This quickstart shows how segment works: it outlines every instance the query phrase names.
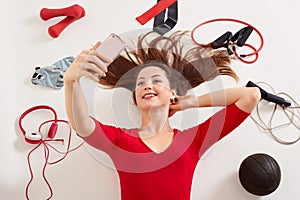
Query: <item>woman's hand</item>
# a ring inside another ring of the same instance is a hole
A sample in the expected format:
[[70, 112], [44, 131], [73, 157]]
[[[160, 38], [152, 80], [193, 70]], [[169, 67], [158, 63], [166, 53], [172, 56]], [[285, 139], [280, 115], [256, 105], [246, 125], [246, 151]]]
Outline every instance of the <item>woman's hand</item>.
[[69, 67], [65, 73], [64, 76], [64, 81], [67, 82], [73, 82], [78, 81], [81, 77], [85, 77], [97, 82], [98, 82], [100, 77], [104, 77], [106, 76], [107, 68], [107, 63], [113, 62], [111, 60], [107, 58], [103, 55], [99, 53], [96, 49], [101, 43], [102, 42], [97, 42], [91, 50], [84, 50], [80, 53]]
[[169, 117], [170, 117], [176, 113], [178, 111], [182, 111], [189, 108], [193, 108], [198, 107], [198, 97], [195, 95], [187, 95], [185, 96], [176, 96], [176, 97], [173, 101], [172, 99], [170, 104], [169, 111]]

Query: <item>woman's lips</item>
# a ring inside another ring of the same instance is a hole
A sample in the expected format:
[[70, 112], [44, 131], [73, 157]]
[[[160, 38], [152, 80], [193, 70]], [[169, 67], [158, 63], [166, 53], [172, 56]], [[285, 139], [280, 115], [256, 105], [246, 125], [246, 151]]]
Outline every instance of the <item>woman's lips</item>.
[[147, 93], [143, 95], [142, 98], [142, 99], [147, 100], [149, 100], [157, 96], [157, 94], [153, 93]]

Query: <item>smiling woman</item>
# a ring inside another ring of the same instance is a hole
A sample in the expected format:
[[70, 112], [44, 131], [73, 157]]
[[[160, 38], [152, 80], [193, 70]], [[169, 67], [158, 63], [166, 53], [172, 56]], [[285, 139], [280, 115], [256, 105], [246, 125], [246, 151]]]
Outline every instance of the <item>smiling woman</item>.
[[[226, 51], [215, 51], [197, 46], [192, 47], [183, 54], [182, 40], [186, 37], [190, 39], [186, 32], [176, 32], [169, 37], [159, 35], [149, 42], [144, 42], [148, 35], [156, 33], [151, 32], [140, 37], [138, 41], [136, 50], [128, 51], [125, 56], [120, 56], [107, 67], [103, 64], [110, 61], [95, 50], [83, 51], [77, 57], [64, 75], [65, 87], [66, 109], [72, 128], [90, 145], [108, 154], [112, 160], [119, 174], [122, 200], [163, 200], [167, 199], [178, 200], [189, 200], [194, 170], [203, 153], [211, 146], [228, 134], [245, 120], [256, 105], [260, 98], [259, 88], [247, 88], [243, 87], [226, 89], [199, 96], [186, 94], [188, 90], [208, 80], [212, 80], [219, 75], [229, 75], [237, 79], [237, 76], [230, 67], [230, 58]], [[132, 91], [135, 102], [141, 113], [141, 126], [133, 129], [128, 129], [106, 125], [90, 116], [80, 83], [79, 79], [84, 76], [97, 76], [102, 75], [99, 84], [112, 88], [123, 87]], [[172, 129], [168, 118], [177, 112], [191, 108], [207, 107], [209, 106], [224, 106], [224, 108], [199, 125], [184, 130]]]
[[130, 81], [133, 82], [129, 85], [133, 85], [130, 88], [134, 95], [133, 96], [135, 104], [137, 104], [136, 97], [136, 92], [139, 92], [143, 86], [148, 85], [158, 85], [173, 89], [173, 94], [184, 95], [191, 87], [188, 82], [180, 73], [164, 64], [157, 61], [150, 61], [132, 69], [124, 75], [121, 78], [116, 85], [116, 87], [126, 87]]

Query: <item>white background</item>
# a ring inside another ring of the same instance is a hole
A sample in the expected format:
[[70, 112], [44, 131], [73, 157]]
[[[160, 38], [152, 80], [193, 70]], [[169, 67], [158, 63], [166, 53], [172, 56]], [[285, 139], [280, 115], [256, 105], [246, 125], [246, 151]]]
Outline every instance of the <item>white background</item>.
[[[49, 65], [68, 55], [77, 55], [82, 49], [89, 49], [97, 40], [103, 40], [110, 32], [121, 33], [136, 29], [152, 27], [152, 20], [143, 26], [134, 19], [155, 4], [156, 1], [123, 1], [119, 0], [101, 1], [77, 1], [67, 0], [61, 1], [55, 0], [35, 1], [31, 0], [21, 1], [14, 0], [8, 1], [1, 0], [0, 12], [1, 36], [1, 68], [0, 89], [1, 93], [0, 132], [0, 198], [4, 200], [18, 200], [25, 199], [25, 189], [30, 177], [26, 158], [29, 152], [34, 146], [26, 143], [17, 125], [18, 117], [27, 109], [33, 106], [44, 104], [55, 108], [60, 119], [66, 119], [63, 89], [57, 90], [31, 84], [30, 79], [37, 65], [44, 66]], [[217, 200], [221, 199], [236, 200], [274, 199], [279, 200], [300, 198], [299, 185], [300, 181], [298, 173], [300, 166], [299, 153], [300, 147], [298, 142], [292, 145], [282, 145], [273, 140], [268, 133], [260, 131], [249, 117], [245, 122], [222, 141], [217, 144], [199, 163], [195, 172], [191, 199]], [[272, 85], [277, 92], [288, 92], [299, 102], [299, 55], [298, 46], [300, 42], [299, 11], [300, 3], [295, 0], [286, 2], [277, 0], [251, 1], [202, 1], [191, 0], [179, 2], [179, 21], [173, 30], [181, 30], [192, 29], [198, 24], [207, 20], [222, 17], [239, 19], [255, 26], [262, 32], [265, 42], [263, 49], [259, 54], [259, 60], [250, 66], [239, 61], [234, 61], [233, 67], [240, 77], [240, 82], [236, 84], [231, 81], [225, 81], [225, 86], [239, 85], [245, 85], [248, 80], [266, 82]], [[91, 156], [85, 148], [81, 148], [71, 153], [63, 162], [47, 167], [46, 174], [54, 192], [53, 199], [63, 200], [70, 199], [120, 199], [120, 192], [117, 174], [115, 170], [99, 162]], [[245, 157], [254, 153], [266, 153], [274, 157], [280, 165], [282, 174], [280, 185], [275, 192], [267, 196], [260, 197], [247, 193], [239, 183], [237, 172], [240, 164]], [[54, 39], [48, 35], [47, 28], [63, 18], [52, 19], [46, 22], [40, 19], [39, 12], [42, 8], [60, 8], [69, 6], [77, 2], [86, 9], [86, 16], [67, 27], [58, 38]], [[31, 199], [45, 199], [50, 194], [40, 173], [44, 160], [41, 148], [32, 155], [32, 164], [34, 175], [34, 180], [29, 191]], [[51, 113], [46, 111], [39, 111], [27, 117], [24, 123], [25, 129], [36, 130], [39, 124], [44, 120], [51, 119]], [[234, 33], [242, 27], [238, 24], [224, 23], [219, 26], [220, 32], [209, 32], [210, 37], [216, 37], [228, 30]], [[296, 138], [299, 131], [292, 128], [288, 128], [283, 131], [288, 140]], [[103, 121], [114, 122], [108, 112], [102, 112]], [[69, 130], [62, 127], [56, 137], [65, 137]], [[82, 141], [73, 134], [72, 147], [77, 145]], [[257, 35], [253, 33], [253, 42], [258, 44]], [[65, 148], [60, 144], [52, 144], [58, 148]], [[278, 121], [284, 121], [284, 116], [280, 115]], [[268, 109], [265, 109], [265, 116], [269, 115]], [[109, 109], [110, 105], [99, 105]], [[266, 108], [271, 106], [265, 103]], [[108, 102], [104, 100], [98, 103]]]

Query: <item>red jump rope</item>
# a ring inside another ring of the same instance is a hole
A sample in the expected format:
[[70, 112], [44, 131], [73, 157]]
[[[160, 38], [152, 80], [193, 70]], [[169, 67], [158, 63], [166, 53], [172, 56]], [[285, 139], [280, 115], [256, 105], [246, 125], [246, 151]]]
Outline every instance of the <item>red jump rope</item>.
[[[232, 36], [231, 32], [228, 31], [220, 37], [217, 40], [222, 41], [223, 39], [223, 43], [218, 45], [216, 48], [225, 47], [227, 48], [227, 50], [234, 54], [239, 60], [247, 64], [251, 64], [257, 61], [258, 57], [258, 54], [261, 50], [264, 44], [264, 40], [262, 35], [258, 29], [257, 29], [253, 26], [247, 23], [240, 20], [228, 18], [216, 18], [218, 19], [214, 19], [206, 21], [202, 23], [201, 23], [194, 28], [191, 33], [192, 40], [198, 45], [205, 47], [210, 46], [214, 48], [214, 43], [216, 40], [213, 42], [208, 44], [200, 43], [196, 41], [195, 36], [195, 31], [201, 27], [207, 24], [215, 22], [223, 21], [227, 21], [234, 22], [248, 26], [243, 29], [242, 29], [236, 34]], [[236, 46], [241, 46], [236, 43], [235, 40], [238, 40], [243, 34], [247, 34], [247, 38], [245, 38], [244, 36], [244, 40], [242, 46], [245, 46], [253, 50], [251, 53], [245, 54], [238, 54], [237, 49], [236, 51]], [[258, 35], [260, 39], [260, 45], [257, 49], [252, 45], [245, 43], [247, 39], [250, 35], [253, 29]], [[252, 60], [247, 60], [243, 58], [254, 56], [256, 57]]]

